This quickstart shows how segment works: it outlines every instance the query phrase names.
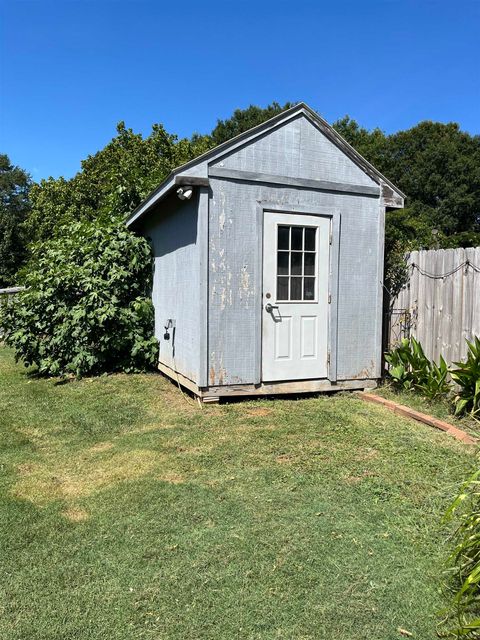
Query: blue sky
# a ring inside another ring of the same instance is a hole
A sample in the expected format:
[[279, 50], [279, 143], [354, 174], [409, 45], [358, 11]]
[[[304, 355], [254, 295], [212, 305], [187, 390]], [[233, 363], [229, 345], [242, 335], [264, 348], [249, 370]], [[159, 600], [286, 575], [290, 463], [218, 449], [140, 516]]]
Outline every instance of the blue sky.
[[393, 0], [323, 1], [285, 0], [245, 2], [118, 0], [0, 0], [0, 101], [0, 151], [8, 154], [13, 162], [27, 169], [36, 180], [50, 175], [71, 177], [80, 167], [80, 160], [104, 146], [115, 133], [115, 124], [121, 120], [136, 131], [147, 133], [155, 121], [181, 136], [211, 131], [218, 118], [228, 117], [235, 108], [256, 104], [304, 100], [331, 122], [347, 113], [368, 128], [378, 126], [388, 132], [410, 127], [421, 120], [456, 121], [467, 131], [480, 134], [480, 0]]

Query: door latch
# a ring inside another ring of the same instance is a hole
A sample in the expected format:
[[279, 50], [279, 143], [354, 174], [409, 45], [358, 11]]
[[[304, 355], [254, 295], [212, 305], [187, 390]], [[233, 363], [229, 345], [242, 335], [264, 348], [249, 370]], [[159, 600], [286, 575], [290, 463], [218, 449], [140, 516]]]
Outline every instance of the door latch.
[[277, 309], [279, 308], [278, 305], [272, 305], [271, 303], [267, 303], [265, 307], [265, 309], [268, 313], [272, 313], [273, 309]]

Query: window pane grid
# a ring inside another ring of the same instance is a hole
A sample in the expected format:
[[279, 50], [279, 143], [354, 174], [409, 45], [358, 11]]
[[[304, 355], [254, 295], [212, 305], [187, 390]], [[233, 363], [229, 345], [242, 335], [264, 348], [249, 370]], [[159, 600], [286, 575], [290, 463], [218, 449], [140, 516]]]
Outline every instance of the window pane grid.
[[280, 225], [277, 229], [277, 301], [315, 301], [316, 247], [316, 227], [307, 227]]

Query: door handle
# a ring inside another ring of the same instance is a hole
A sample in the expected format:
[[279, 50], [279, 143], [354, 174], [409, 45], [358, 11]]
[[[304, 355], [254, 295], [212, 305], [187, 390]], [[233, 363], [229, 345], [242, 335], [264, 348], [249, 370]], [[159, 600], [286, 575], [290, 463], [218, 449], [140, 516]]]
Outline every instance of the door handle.
[[271, 303], [267, 303], [265, 307], [265, 310], [269, 313], [271, 313], [273, 309], [277, 309], [279, 308], [278, 305], [272, 305]]

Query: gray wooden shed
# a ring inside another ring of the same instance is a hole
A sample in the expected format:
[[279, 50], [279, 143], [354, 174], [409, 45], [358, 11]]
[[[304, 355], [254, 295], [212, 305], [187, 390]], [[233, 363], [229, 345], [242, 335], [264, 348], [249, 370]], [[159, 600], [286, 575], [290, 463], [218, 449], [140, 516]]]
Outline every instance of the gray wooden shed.
[[153, 293], [156, 335], [160, 343], [159, 369], [205, 400], [213, 401], [222, 396], [305, 392], [372, 387], [381, 374], [383, 250], [385, 210], [403, 207], [404, 194], [353, 149], [328, 123], [303, 102], [266, 122], [230, 140], [177, 169], [130, 215], [126, 225], [151, 239], [155, 259]]

